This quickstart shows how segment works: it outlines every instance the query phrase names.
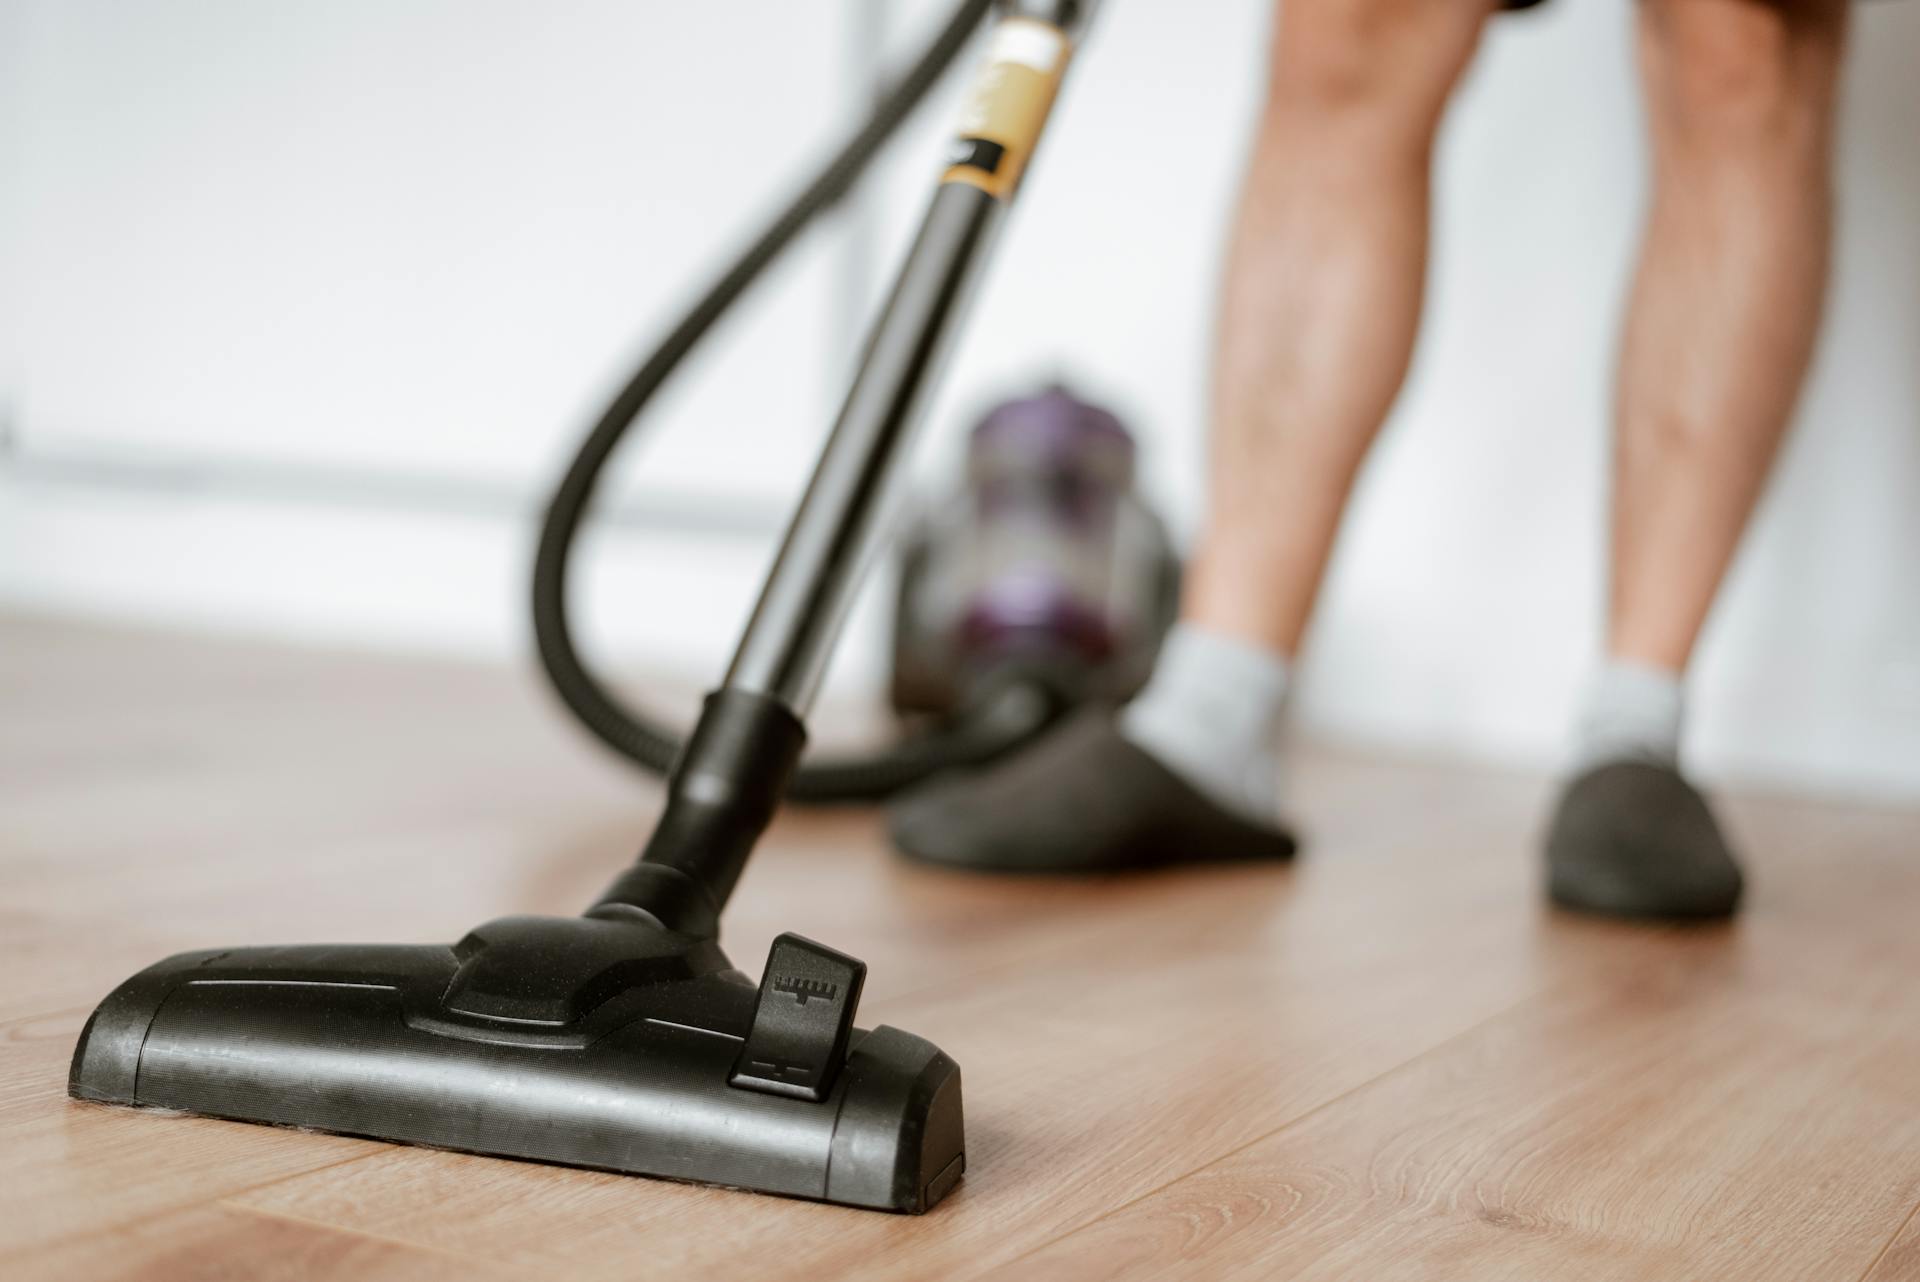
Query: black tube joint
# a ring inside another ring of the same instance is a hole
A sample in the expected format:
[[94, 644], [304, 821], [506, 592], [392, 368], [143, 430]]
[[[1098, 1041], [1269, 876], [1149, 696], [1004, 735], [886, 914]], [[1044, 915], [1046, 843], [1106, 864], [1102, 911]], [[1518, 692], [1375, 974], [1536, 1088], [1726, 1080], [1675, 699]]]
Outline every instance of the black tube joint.
[[636, 908], [671, 929], [699, 937], [716, 937], [719, 914], [735, 886], [753, 846], [774, 815], [806, 742], [805, 726], [783, 702], [769, 695], [725, 686], [707, 696], [700, 719], [671, 775], [667, 807], [640, 859], [609, 887], [589, 915], [611, 917]]

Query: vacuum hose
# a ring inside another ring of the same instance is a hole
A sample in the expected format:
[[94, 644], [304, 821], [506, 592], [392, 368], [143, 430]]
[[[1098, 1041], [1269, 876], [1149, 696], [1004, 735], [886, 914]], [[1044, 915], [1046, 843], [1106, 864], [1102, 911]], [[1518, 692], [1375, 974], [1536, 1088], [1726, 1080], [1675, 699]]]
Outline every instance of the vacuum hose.
[[[617, 752], [655, 773], [668, 774], [680, 754], [683, 739], [675, 729], [620, 700], [584, 663], [575, 646], [567, 610], [569, 568], [576, 538], [604, 465], [654, 395], [714, 325], [817, 216], [844, 197], [891, 136], [927, 95], [992, 9], [995, 0], [963, 0], [940, 32], [814, 180], [775, 218], [652, 352], [611, 402], [572, 459], [548, 507], [541, 532], [532, 581], [533, 622], [541, 663], [563, 703], [595, 736]], [[986, 760], [1039, 730], [1052, 715], [1048, 700], [1038, 691], [1013, 686], [951, 726], [910, 738], [869, 756], [803, 760], [787, 792], [799, 802], [835, 803], [880, 797], [948, 767]]]

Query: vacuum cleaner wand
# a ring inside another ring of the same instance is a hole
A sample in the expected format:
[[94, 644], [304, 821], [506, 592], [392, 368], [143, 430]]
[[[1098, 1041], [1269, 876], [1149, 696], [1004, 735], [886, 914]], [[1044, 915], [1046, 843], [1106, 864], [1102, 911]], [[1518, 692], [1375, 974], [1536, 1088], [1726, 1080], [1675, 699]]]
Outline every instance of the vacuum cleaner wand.
[[891, 1028], [854, 1028], [865, 965], [794, 934], [776, 939], [758, 988], [732, 967], [717, 943], [719, 915], [791, 778], [806, 738], [802, 719], [878, 527], [879, 508], [989, 245], [1042, 128], [1089, 6], [1069, 0], [1006, 0], [954, 153], [721, 688], [711, 695], [671, 777], [666, 810], [641, 856], [582, 918], [508, 917], [479, 926], [455, 945], [258, 947], [179, 954], [127, 980], [94, 1011], [77, 1044], [68, 1087], [72, 1096], [731, 1186], [894, 1211], [924, 1212], [953, 1188], [965, 1166], [959, 1066], [929, 1042]]
[[798, 718], [810, 706], [848, 602], [877, 541], [880, 510], [903, 449], [1005, 207], [1000, 197], [979, 183], [949, 176], [939, 187], [756, 606], [721, 689], [709, 698], [670, 785], [668, 810], [639, 867], [615, 884], [605, 902], [628, 903], [654, 913], [680, 910], [679, 886], [668, 891], [656, 872], [670, 868], [700, 884], [716, 912], [737, 878], [748, 847], [783, 792], [806, 739]]
[[[617, 448], [644, 422], [645, 409], [708, 332], [808, 225], [842, 198], [964, 45], [972, 30], [997, 7], [1004, 19], [997, 49], [958, 134], [949, 181], [978, 188], [1002, 204], [1011, 197], [1045, 117], [1065, 59], [1049, 41], [1076, 35], [1090, 17], [1091, 0], [965, 0], [911, 68], [886, 90], [869, 120], [742, 252], [639, 365], [582, 441], [556, 488], [543, 521], [531, 584], [532, 617], [539, 658], [556, 694], [584, 727], [613, 751], [660, 775], [670, 775], [685, 748], [680, 730], [627, 699], [598, 676], [574, 642], [568, 588], [573, 554], [599, 478]], [[912, 418], [913, 404], [888, 398], [924, 385], [973, 264], [984, 250], [995, 212], [942, 192], [902, 281], [893, 321], [879, 331], [892, 346], [886, 353], [871, 352], [862, 395], [849, 399], [845, 450], [819, 482], [856, 496], [879, 477], [846, 468], [861, 461], [855, 445], [864, 439], [884, 473], [897, 432]], [[1010, 691], [993, 703], [868, 753], [835, 756], [810, 753], [789, 778], [787, 800], [800, 803], [837, 803], [879, 799], [942, 770], [990, 760], [1045, 728], [1052, 714], [1044, 699]], [[794, 679], [817, 664], [838, 619], [830, 609], [788, 636], [771, 625], [806, 611], [811, 593], [790, 594], [800, 578], [784, 557], [781, 592], [765, 601], [768, 627], [759, 630], [741, 680], [768, 680], [784, 667]], [[790, 556], [828, 559], [823, 605], [838, 599], [859, 568], [858, 558], [840, 559], [853, 545], [818, 542], [832, 533], [810, 515], [805, 538], [788, 544]], [[864, 507], [846, 533], [857, 533], [870, 516]]]

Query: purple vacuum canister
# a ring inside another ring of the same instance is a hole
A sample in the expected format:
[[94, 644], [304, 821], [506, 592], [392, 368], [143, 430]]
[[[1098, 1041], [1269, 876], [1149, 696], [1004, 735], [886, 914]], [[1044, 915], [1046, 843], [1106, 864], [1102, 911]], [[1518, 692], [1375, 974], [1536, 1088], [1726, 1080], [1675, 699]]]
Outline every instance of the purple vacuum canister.
[[908, 533], [897, 608], [892, 696], [900, 710], [951, 715], [1010, 680], [1040, 685], [1060, 703], [1125, 700], [1143, 683], [1176, 607], [1178, 567], [1164, 527], [1135, 490], [1136, 443], [1115, 415], [1057, 387], [1035, 396], [1003, 403], [980, 420], [970, 433], [964, 481], [959, 490], [919, 519]]

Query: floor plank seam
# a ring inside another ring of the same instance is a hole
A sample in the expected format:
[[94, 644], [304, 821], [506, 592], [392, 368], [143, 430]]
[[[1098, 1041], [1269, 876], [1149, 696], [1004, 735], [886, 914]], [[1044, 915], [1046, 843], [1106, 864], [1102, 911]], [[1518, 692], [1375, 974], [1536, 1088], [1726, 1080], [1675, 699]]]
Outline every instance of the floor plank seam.
[[0, 1034], [4, 1034], [18, 1026], [77, 1014], [83, 1018], [92, 1012], [94, 1005], [87, 1005], [64, 1005], [54, 1009], [26, 1013], [0, 1022]]
[[230, 1210], [265, 1219], [282, 1221], [329, 1233], [363, 1239], [412, 1253], [436, 1256], [467, 1266], [493, 1268], [499, 1262], [425, 1242], [414, 1241], [323, 1220], [278, 1209], [254, 1206], [230, 1197], [221, 1197], [211, 1204]]
[[875, 1001], [878, 1006], [895, 1003], [916, 1001], [974, 987], [984, 978], [1029, 967], [1039, 960], [1085, 950], [1085, 938], [1074, 936], [1066, 939], [1057, 947], [1041, 945], [1033, 953], [1016, 957], [1009, 960], [988, 962], [980, 968], [949, 979], [932, 980], [888, 994]]
[[[270, 1178], [257, 1183], [223, 1193], [215, 1200], [225, 1201], [246, 1196], [287, 1183], [306, 1178], [323, 1171], [329, 1171], [382, 1156], [390, 1150], [391, 1146], [372, 1140], [360, 1141], [373, 1146], [369, 1150], [318, 1166]], [[235, 1122], [236, 1125], [259, 1125], [251, 1122]], [[296, 1133], [327, 1134], [323, 1132], [300, 1132]], [[361, 1137], [335, 1137], [357, 1139]]]
[[1866, 1282], [1878, 1268], [1920, 1214], [1920, 1203], [1916, 1203], [1915, 1207], [1908, 1212], [1859, 1276], [1856, 1282]]
[[[219, 1196], [165, 1207], [117, 1221], [112, 1227], [113, 1232], [136, 1230], [142, 1226], [197, 1208], [223, 1203], [229, 1198], [242, 1196], [283, 1183], [378, 1156], [378, 1152], [357, 1155], [273, 1178]], [[62, 1233], [0, 1256], [0, 1258], [49, 1250], [95, 1234], [100, 1231], [96, 1228]]]
[[1175, 1185], [1218, 1165], [1251, 1148], [1293, 1128], [1362, 1091], [1433, 1056], [1555, 991], [1557, 985], [1543, 984], [1529, 993], [1395, 1064], [1372, 1075], [1272, 1128], [1204, 1161], [1198, 1165], [1065, 1230], [994, 1266], [995, 1270], [1006, 1268], [1053, 1246], [1083, 1230], [1107, 1221]]

